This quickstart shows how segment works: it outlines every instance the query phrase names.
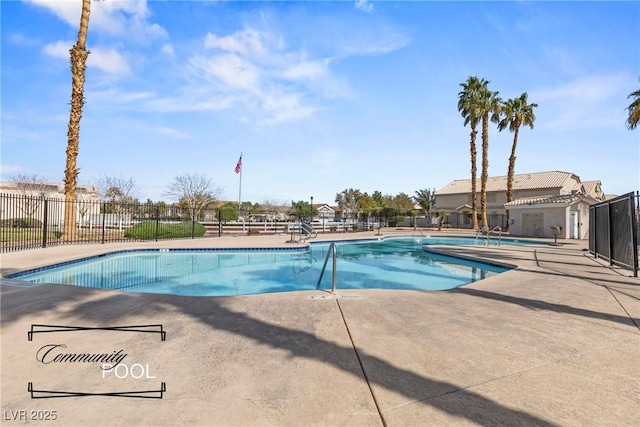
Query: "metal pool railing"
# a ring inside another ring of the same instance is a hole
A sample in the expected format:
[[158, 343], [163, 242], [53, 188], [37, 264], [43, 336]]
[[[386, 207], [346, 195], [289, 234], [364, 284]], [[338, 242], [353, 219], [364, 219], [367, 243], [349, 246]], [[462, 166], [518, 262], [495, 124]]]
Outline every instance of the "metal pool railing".
[[336, 263], [337, 256], [336, 245], [332, 242], [329, 247], [317, 284], [316, 289], [320, 289], [320, 285], [330, 256], [334, 257], [333, 258], [332, 269], [332, 286], [331, 293], [335, 293], [336, 289], [336, 267], [337, 261]]
[[497, 226], [491, 229], [487, 227], [482, 227], [477, 230], [475, 237], [477, 239], [480, 234], [485, 233], [486, 235], [486, 246], [490, 246], [490, 236], [492, 232], [496, 232], [498, 233], [493, 233], [498, 235], [498, 239], [496, 245], [499, 246], [501, 245], [501, 238], [502, 228], [499, 226]]

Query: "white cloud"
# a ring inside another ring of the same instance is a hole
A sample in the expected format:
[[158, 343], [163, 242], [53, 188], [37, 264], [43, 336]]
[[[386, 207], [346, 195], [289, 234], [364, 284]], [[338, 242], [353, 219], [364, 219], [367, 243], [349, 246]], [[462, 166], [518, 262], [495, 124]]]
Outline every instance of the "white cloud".
[[344, 40], [339, 50], [342, 57], [346, 57], [360, 55], [377, 55], [389, 53], [400, 49], [406, 46], [410, 43], [410, 38], [405, 35], [394, 32], [393, 31], [386, 33], [384, 28], [380, 28], [378, 34], [366, 33], [355, 34], [352, 38]]
[[253, 91], [257, 90], [260, 76], [260, 72], [258, 68], [248, 61], [235, 54], [223, 54], [210, 57], [198, 56], [191, 59], [190, 63], [194, 69], [203, 72], [208, 80], [213, 80], [221, 84], [223, 88], [232, 89], [245, 89]]
[[161, 49], [161, 52], [166, 55], [172, 58], [176, 57], [175, 56], [175, 52], [173, 46], [170, 44], [164, 44]]
[[87, 65], [96, 67], [107, 73], [116, 74], [127, 74], [131, 71], [125, 58], [113, 49], [93, 48], [87, 60]]
[[10, 33], [5, 36], [5, 38], [8, 42], [16, 46], [34, 46], [39, 44], [38, 40], [29, 37], [22, 33]]
[[276, 89], [274, 91], [263, 95], [262, 102], [262, 106], [266, 111], [270, 113], [267, 118], [263, 119], [261, 123], [269, 126], [281, 123], [299, 120], [310, 116], [317, 111], [316, 107], [305, 105], [301, 102], [302, 96], [296, 93], [283, 93]]
[[91, 100], [92, 104], [97, 105], [107, 105], [130, 106], [134, 104], [153, 99], [154, 95], [152, 92], [145, 91], [139, 92], [126, 92], [112, 88], [107, 90], [87, 90], [87, 98]]
[[626, 77], [622, 75], [605, 75], [601, 76], [586, 77], [574, 80], [555, 87], [539, 90], [535, 92], [536, 97], [542, 101], [549, 100], [563, 99], [578, 103], [587, 103], [591, 104], [602, 101], [616, 94], [624, 85]]
[[70, 57], [70, 50], [74, 43], [69, 41], [58, 41], [56, 42], [45, 45], [42, 49], [43, 53], [55, 58], [66, 59], [68, 60]]
[[326, 59], [322, 60], [297, 62], [293, 64], [282, 73], [282, 76], [287, 79], [296, 80], [306, 80], [304, 79], [315, 80], [324, 77], [328, 75], [328, 68], [329, 60]]
[[292, 48], [288, 50], [283, 34], [253, 27], [246, 27], [239, 31], [226, 35], [207, 34], [204, 40], [205, 51], [192, 56], [188, 62], [193, 86], [198, 85], [199, 93], [207, 93], [210, 100], [218, 100], [216, 107], [225, 106], [238, 109], [237, 119], [248, 124], [269, 126], [306, 118], [321, 110], [327, 101], [348, 97], [351, 93], [349, 85], [341, 78], [334, 75], [330, 67], [333, 58], [327, 57], [315, 57], [305, 50]]
[[235, 97], [229, 96], [223, 96], [206, 90], [200, 91], [197, 95], [188, 93], [178, 96], [166, 96], [162, 97], [156, 96], [139, 104], [136, 108], [145, 111], [166, 113], [177, 112], [221, 111], [231, 109], [236, 103]]
[[[161, 26], [147, 21], [148, 12], [146, 0], [137, 0], [135, 1], [91, 1], [91, 5], [89, 25], [90, 31], [97, 31], [113, 35], [126, 35], [129, 41], [135, 40], [141, 42], [146, 41], [150, 38], [165, 37], [167, 32]], [[26, 0], [26, 2], [47, 9], [73, 28], [78, 28], [80, 21], [82, 2], [75, 0]]]
[[545, 126], [556, 129], [566, 129], [576, 126], [584, 128], [585, 124], [590, 128], [611, 126], [618, 127], [624, 120], [624, 108], [619, 100], [624, 98], [628, 85], [629, 77], [622, 74], [610, 74], [606, 75], [592, 76], [576, 79], [557, 86], [532, 91], [529, 95], [529, 101], [539, 103], [537, 114], [538, 119], [536, 125]]
[[260, 121], [260, 124], [268, 126], [272, 126], [283, 123], [291, 122], [303, 119], [311, 116], [315, 113], [317, 109], [311, 106], [301, 106], [298, 108], [293, 108], [283, 109], [276, 111], [271, 115], [264, 119]]
[[355, 8], [361, 10], [365, 12], [370, 13], [373, 11], [374, 7], [368, 0], [356, 0], [355, 4]]
[[61, 19], [71, 25], [79, 26], [80, 18], [82, 2], [67, 0], [56, 1], [40, 0], [27, 0], [24, 2], [33, 4], [37, 6], [47, 8]]
[[261, 34], [257, 30], [250, 28], [237, 32], [233, 35], [219, 37], [214, 34], [208, 33], [205, 38], [204, 45], [206, 49], [220, 49], [229, 52], [237, 53], [245, 56], [260, 55], [264, 53], [265, 51]]

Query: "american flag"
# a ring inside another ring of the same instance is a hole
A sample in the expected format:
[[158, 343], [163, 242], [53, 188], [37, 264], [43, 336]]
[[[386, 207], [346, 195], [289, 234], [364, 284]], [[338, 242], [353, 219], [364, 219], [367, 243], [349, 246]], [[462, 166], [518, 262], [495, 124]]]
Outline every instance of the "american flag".
[[242, 157], [241, 155], [236, 165], [235, 169], [235, 173], [237, 174], [241, 172], [242, 166]]

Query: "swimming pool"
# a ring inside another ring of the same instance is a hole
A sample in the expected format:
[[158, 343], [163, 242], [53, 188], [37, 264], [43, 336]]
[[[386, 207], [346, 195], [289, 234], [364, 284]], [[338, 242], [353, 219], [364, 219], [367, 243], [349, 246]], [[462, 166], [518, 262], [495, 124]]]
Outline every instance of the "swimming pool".
[[[125, 291], [197, 296], [227, 296], [315, 289], [331, 242], [316, 242], [304, 248], [264, 249], [161, 249], [121, 251], [13, 275], [10, 277], [37, 283], [55, 283]], [[436, 242], [427, 237], [406, 237], [335, 242], [337, 258], [337, 289], [396, 289], [441, 290], [454, 288], [507, 271], [511, 267], [459, 259], [427, 252], [422, 249], [422, 245], [456, 243], [438, 238]], [[322, 289], [331, 289], [330, 262], [321, 284]], [[471, 240], [466, 238], [465, 243], [474, 244]]]

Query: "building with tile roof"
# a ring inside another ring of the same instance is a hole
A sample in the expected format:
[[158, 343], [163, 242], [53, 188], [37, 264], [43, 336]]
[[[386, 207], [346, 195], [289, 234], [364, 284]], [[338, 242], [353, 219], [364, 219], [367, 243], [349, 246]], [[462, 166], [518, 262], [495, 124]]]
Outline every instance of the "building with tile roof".
[[[566, 202], [573, 203], [572, 196], [578, 195], [589, 196], [583, 199], [585, 203], [601, 201], [606, 199], [601, 182], [597, 180], [591, 181], [581, 181], [580, 177], [574, 173], [562, 171], [548, 171], [514, 175], [513, 186], [513, 202], [507, 205], [507, 176], [490, 177], [487, 182], [487, 212], [490, 217], [490, 226], [499, 225], [504, 228], [506, 219], [502, 216], [509, 212], [511, 217], [511, 208], [521, 206], [535, 206], [540, 207], [544, 205], [543, 200], [553, 200], [553, 207]], [[458, 227], [471, 227], [472, 198], [471, 191], [471, 178], [461, 180], [454, 180], [436, 192], [436, 209], [448, 211], [457, 218]], [[481, 180], [477, 178], [477, 188], [476, 201], [477, 211], [481, 212], [480, 198]], [[509, 218], [510, 223], [514, 223], [514, 218]], [[550, 234], [545, 232], [541, 235]], [[583, 236], [582, 230], [579, 234]]]
[[[513, 199], [550, 195], [588, 194], [597, 200], [604, 200], [604, 195], [602, 191], [600, 181], [592, 181], [582, 182], [576, 174], [560, 171], [549, 171], [514, 175], [513, 188]], [[471, 212], [472, 197], [471, 192], [471, 178], [461, 180], [454, 180], [436, 192], [436, 208], [454, 212]], [[487, 184], [487, 209], [489, 214], [506, 214], [504, 205], [507, 201], [506, 195], [507, 187], [507, 176], [489, 177]], [[477, 179], [477, 193], [476, 197], [478, 210], [480, 210], [480, 196], [481, 180]]]
[[513, 236], [542, 237], [557, 237], [563, 239], [587, 239], [589, 230], [589, 206], [599, 201], [587, 194], [576, 193], [565, 195], [549, 195], [520, 198], [505, 204], [505, 208], [509, 209], [510, 222], [509, 233]]

